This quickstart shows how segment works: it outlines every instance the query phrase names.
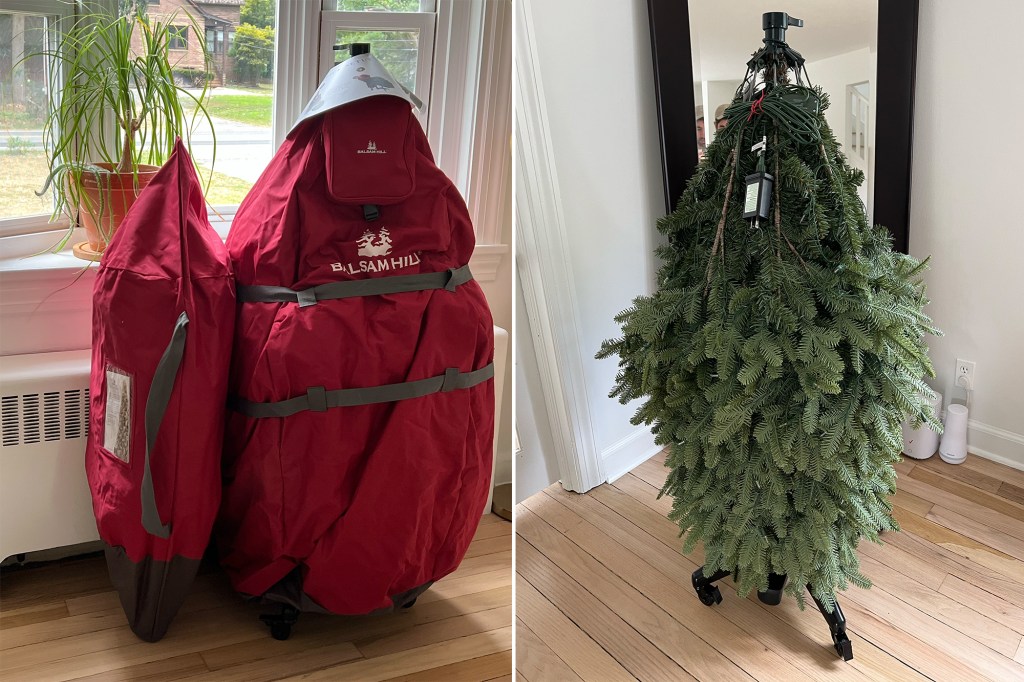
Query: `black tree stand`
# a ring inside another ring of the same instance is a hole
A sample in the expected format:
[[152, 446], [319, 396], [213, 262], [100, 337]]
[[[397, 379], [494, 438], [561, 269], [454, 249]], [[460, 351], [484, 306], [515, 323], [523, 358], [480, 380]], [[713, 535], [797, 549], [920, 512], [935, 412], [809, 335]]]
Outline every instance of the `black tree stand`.
[[287, 640], [290, 636], [292, 628], [298, 620], [299, 616], [299, 610], [289, 605], [283, 605], [279, 612], [275, 613], [265, 613], [260, 615], [259, 619], [270, 628], [271, 636], [276, 640]]
[[[832, 613], [828, 612], [825, 607], [814, 595], [809, 584], [806, 590], [811, 596], [830, 628], [834, 648], [839, 657], [846, 661], [853, 659], [851, 642], [847, 634], [845, 617], [837, 600]], [[703, 566], [692, 573], [692, 584], [701, 602], [708, 606], [714, 606], [722, 601], [721, 593], [715, 582], [729, 576], [731, 572], [722, 570], [715, 572], [709, 577], [705, 576]], [[769, 586], [768, 590], [758, 592], [758, 599], [768, 605], [777, 605], [781, 602], [783, 589], [787, 580], [787, 576], [774, 574], [769, 575]]]

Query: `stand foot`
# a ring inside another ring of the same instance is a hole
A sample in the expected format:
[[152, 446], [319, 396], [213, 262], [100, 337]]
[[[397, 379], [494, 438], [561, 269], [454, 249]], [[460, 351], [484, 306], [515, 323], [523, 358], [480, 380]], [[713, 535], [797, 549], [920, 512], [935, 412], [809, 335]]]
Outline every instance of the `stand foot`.
[[777, 605], [781, 603], [784, 588], [788, 579], [786, 575], [782, 575], [770, 573], [768, 581], [768, 589], [764, 591], [758, 591], [758, 599], [763, 603], [770, 605]]
[[702, 567], [693, 572], [691, 577], [692, 583], [698, 597], [702, 603], [708, 606], [712, 606], [722, 602], [722, 596], [719, 588], [713, 585], [714, 582], [730, 575], [730, 571], [718, 571], [706, 578]]
[[299, 615], [299, 610], [287, 605], [282, 607], [281, 612], [274, 614], [261, 614], [259, 618], [263, 622], [269, 626], [272, 637], [276, 640], [287, 640], [290, 636], [293, 625], [297, 622]]
[[827, 612], [824, 606], [814, 595], [809, 584], [806, 589], [811, 596], [830, 628], [834, 648], [838, 656], [845, 661], [853, 659], [852, 644], [846, 632], [846, 620], [841, 608], [836, 600], [832, 613]]

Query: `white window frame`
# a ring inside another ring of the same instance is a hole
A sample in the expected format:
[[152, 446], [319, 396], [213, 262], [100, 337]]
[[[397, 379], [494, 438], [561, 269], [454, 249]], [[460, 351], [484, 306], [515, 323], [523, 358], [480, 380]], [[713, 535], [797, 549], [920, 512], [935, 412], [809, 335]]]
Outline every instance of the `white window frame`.
[[[436, 26], [431, 87], [431, 109], [426, 131], [439, 167], [446, 172], [467, 199], [478, 242], [472, 265], [475, 276], [484, 282], [494, 278], [502, 260], [511, 248], [501, 242], [511, 188], [511, 29], [512, 15], [511, 0], [436, 0]], [[288, 23], [294, 30], [279, 32], [275, 71], [297, 76], [275, 80], [275, 107], [273, 117], [273, 143], [279, 146], [318, 86], [323, 40], [302, 40], [302, 35], [319, 35], [321, 15], [322, 5], [330, 0], [296, 0], [278, 3], [278, 27]]]
[[436, 14], [432, 12], [357, 12], [323, 11], [321, 15], [318, 78], [320, 82], [336, 63], [336, 34], [338, 30], [355, 31], [414, 31], [418, 33], [416, 82], [413, 87], [414, 94], [423, 102], [416, 114], [425, 128], [429, 119], [431, 96], [431, 78], [434, 55]]
[[[70, 223], [64, 216], [52, 223], [48, 221], [52, 213], [46, 213], [6, 218], [0, 218], [0, 238], [25, 234], [32, 234], [46, 232], [62, 232]], [[64, 0], [0, 0], [0, 10], [16, 14], [46, 15], [55, 18], [58, 22], [70, 16], [73, 7]], [[49, 64], [48, 71], [53, 66]]]
[[[435, 31], [434, 67], [431, 73], [433, 98], [428, 130], [437, 160], [468, 199], [470, 214], [476, 227], [477, 244], [471, 263], [475, 278], [482, 282], [494, 281], [511, 248], [507, 242], [511, 185], [511, 0], [437, 0], [438, 19]], [[89, 344], [76, 340], [86, 329], [67, 335], [68, 315], [83, 315], [89, 310], [95, 267], [65, 252], [34, 256], [56, 242], [68, 222], [50, 223], [46, 214], [0, 221], [0, 329], [0, 354], [77, 349]], [[278, 0], [275, 74], [287, 74], [287, 78], [275, 78], [272, 141], [277, 148], [318, 86], [321, 0]], [[4, 10], [66, 15], [68, 4], [59, 0], [0, 0]], [[215, 207], [222, 217], [211, 213], [211, 222], [224, 235], [236, 207]]]

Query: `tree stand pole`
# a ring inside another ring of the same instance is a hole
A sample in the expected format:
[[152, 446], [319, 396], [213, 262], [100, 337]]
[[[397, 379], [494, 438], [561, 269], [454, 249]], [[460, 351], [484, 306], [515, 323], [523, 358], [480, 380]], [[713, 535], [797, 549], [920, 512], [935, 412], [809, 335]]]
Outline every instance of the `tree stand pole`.
[[[811, 596], [830, 628], [834, 648], [838, 656], [847, 662], [853, 658], [852, 645], [846, 631], [846, 620], [837, 600], [831, 613], [824, 606], [814, 595], [810, 585], [807, 585], [807, 591]], [[703, 566], [694, 571], [691, 578], [693, 586], [701, 602], [708, 606], [714, 606], [722, 601], [721, 591], [713, 583], [735, 573], [722, 570], [715, 572], [709, 577], [705, 576]], [[769, 589], [757, 592], [759, 600], [768, 605], [778, 605], [781, 601], [787, 576], [774, 574], [769, 574]]]
[[829, 625], [835, 650], [840, 657], [847, 661], [853, 659], [852, 644], [846, 633], [846, 619], [837, 600], [834, 605], [833, 611], [829, 613], [821, 602], [816, 598], [808, 585], [807, 590], [824, 618]]

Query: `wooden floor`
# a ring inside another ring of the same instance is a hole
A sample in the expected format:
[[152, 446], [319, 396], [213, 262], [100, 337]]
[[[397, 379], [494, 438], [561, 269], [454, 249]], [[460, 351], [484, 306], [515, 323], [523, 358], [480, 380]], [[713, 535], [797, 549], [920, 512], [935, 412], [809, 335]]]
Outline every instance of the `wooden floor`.
[[218, 570], [201, 575], [166, 637], [157, 644], [142, 642], [132, 634], [107, 577], [102, 555], [3, 573], [0, 589], [0, 680], [205, 680], [254, 682], [283, 679], [326, 680], [442, 680], [446, 681], [511, 680], [512, 667], [512, 545], [511, 524], [491, 515], [483, 519], [465, 559], [457, 571], [431, 587], [411, 609], [385, 616], [350, 618], [303, 614], [288, 641], [274, 641], [257, 618], [260, 608], [241, 601]]
[[1024, 473], [974, 457], [957, 467], [935, 458], [922, 462], [903, 460], [894, 504], [903, 532], [885, 534], [886, 546], [862, 542], [862, 571], [875, 582], [871, 590], [852, 588], [840, 595], [855, 658], [846, 664], [834, 654], [827, 626], [813, 605], [802, 613], [790, 596], [775, 608], [758, 603], [755, 594], [740, 600], [728, 579], [720, 582], [724, 601], [711, 609], [700, 604], [690, 584], [690, 573], [703, 562], [702, 552], [681, 556], [676, 526], [665, 517], [670, 501], [655, 499], [666, 472], [660, 455], [616, 481], [580, 495], [563, 491], [557, 484], [523, 502], [516, 510], [517, 679], [527, 682], [550, 680], [832, 680], [1024, 680]]

